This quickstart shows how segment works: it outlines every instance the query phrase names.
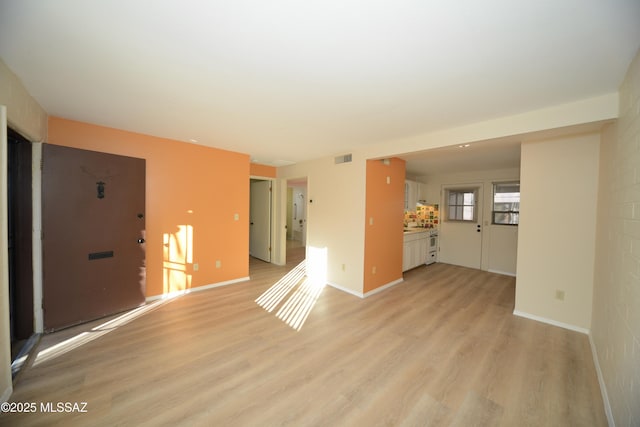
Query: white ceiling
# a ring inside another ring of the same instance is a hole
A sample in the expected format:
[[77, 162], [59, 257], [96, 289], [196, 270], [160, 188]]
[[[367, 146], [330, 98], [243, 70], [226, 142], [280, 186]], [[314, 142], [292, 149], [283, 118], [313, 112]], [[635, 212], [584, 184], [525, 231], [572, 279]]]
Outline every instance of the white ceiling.
[[449, 146], [406, 154], [399, 157], [406, 160], [407, 175], [411, 178], [434, 175], [464, 172], [519, 168], [520, 164], [521, 144], [564, 136], [599, 132], [607, 121], [586, 123], [562, 128], [556, 128], [519, 135], [474, 142], [467, 144]]
[[451, 2], [427, 0], [219, 0], [107, 0], [0, 0], [0, 58], [19, 76], [30, 93], [50, 115], [247, 153], [258, 162], [277, 165], [337, 154], [371, 144], [615, 92], [640, 44], [640, 0], [460, 0]]
[[407, 175], [411, 178], [423, 176], [462, 172], [519, 168], [520, 160], [521, 143], [519, 139], [509, 138], [441, 148], [409, 154], [401, 157], [407, 162]]

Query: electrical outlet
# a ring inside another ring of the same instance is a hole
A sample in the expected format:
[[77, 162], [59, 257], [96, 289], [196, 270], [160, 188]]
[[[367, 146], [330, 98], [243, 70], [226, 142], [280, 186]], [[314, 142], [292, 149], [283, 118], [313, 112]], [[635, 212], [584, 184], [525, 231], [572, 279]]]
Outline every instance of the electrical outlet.
[[375, 266], [373, 266], [372, 270], [372, 274], [375, 275], [377, 271], [377, 267]]
[[194, 263], [193, 266], [193, 271], [195, 272], [199, 270], [199, 265], [198, 263]]
[[343, 263], [341, 267], [343, 272], [346, 271], [346, 265], [344, 264]]
[[556, 290], [555, 294], [555, 298], [560, 301], [564, 301], [565, 297], [565, 291], [563, 290]]
[[220, 260], [216, 260], [215, 265], [216, 268], [221, 268], [221, 262]]

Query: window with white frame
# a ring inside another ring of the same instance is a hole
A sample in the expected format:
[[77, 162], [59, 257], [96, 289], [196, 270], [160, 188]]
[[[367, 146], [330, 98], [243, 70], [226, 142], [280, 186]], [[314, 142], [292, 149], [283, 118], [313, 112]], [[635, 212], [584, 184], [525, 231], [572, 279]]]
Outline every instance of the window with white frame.
[[493, 188], [493, 200], [492, 223], [500, 225], [519, 225], [520, 182], [504, 182], [502, 183], [494, 183]]
[[447, 192], [447, 220], [452, 221], [476, 221], [476, 189], [449, 189]]

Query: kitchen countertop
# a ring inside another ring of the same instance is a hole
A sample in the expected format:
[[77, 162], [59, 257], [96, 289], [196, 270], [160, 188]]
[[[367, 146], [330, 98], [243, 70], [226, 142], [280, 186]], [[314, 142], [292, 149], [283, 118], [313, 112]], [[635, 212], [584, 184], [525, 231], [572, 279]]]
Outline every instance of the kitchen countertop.
[[415, 233], [428, 232], [429, 230], [429, 229], [418, 227], [414, 228], [404, 228], [404, 234], [411, 234]]
[[405, 235], [423, 233], [427, 233], [430, 235], [438, 235], [438, 230], [437, 228], [433, 228], [411, 227], [405, 227], [404, 230], [403, 234]]

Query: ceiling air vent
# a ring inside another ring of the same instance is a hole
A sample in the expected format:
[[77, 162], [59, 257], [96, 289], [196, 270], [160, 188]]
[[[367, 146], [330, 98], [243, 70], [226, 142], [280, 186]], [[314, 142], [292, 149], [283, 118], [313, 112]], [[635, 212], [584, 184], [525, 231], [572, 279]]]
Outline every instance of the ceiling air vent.
[[348, 163], [352, 161], [352, 154], [348, 154], [336, 157], [335, 158], [335, 164]]

